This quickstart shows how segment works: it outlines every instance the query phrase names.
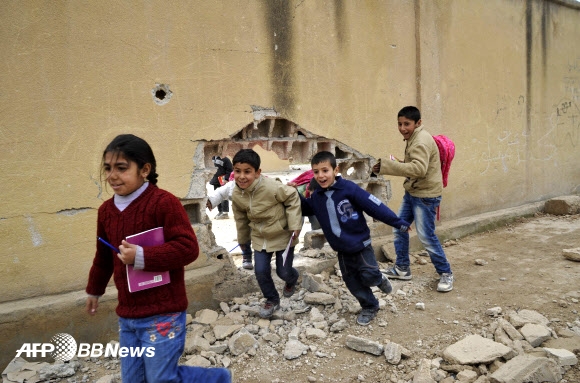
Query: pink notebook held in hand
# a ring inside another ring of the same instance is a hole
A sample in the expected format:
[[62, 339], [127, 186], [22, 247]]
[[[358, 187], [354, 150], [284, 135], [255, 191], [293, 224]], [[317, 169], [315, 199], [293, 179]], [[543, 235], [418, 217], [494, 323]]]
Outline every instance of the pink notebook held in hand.
[[[138, 270], [134, 269], [133, 265], [126, 265], [129, 292], [135, 292], [170, 283], [170, 278], [169, 271], [157, 272]], [[157, 227], [159, 228], [152, 229], [126, 237], [126, 241], [133, 244], [143, 247], [160, 245], [165, 243], [164, 238], [163, 227]]]

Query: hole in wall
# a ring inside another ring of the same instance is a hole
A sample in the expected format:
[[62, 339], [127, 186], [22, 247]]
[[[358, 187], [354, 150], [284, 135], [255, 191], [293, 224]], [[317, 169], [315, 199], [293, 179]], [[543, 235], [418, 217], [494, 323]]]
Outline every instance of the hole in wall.
[[173, 92], [170, 90], [169, 85], [165, 84], [156, 84], [156, 85], [151, 91], [153, 98], [154, 102], [158, 105], [163, 105], [167, 104], [170, 100], [172, 96]]

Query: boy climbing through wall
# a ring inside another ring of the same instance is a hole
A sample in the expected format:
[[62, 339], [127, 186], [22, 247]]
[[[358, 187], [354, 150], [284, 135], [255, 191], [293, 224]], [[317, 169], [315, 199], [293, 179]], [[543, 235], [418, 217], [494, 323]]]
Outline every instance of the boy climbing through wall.
[[[271, 274], [271, 258], [275, 255], [276, 273], [285, 283], [283, 291], [283, 297], [289, 297], [294, 294], [299, 276], [298, 272], [293, 266], [294, 248], [298, 241], [298, 237], [302, 227], [302, 219], [299, 195], [295, 188], [283, 184], [273, 179], [262, 176], [260, 167], [261, 161], [260, 157], [253, 149], [242, 149], [236, 153], [233, 159], [234, 178], [236, 185], [232, 193], [232, 205], [238, 236], [238, 243], [245, 244], [251, 241], [254, 251], [255, 274], [259, 286], [266, 300], [259, 313], [261, 318], [270, 318], [280, 306], [280, 298]], [[283, 254], [288, 245], [288, 251], [284, 262]]]
[[[440, 204], [443, 185], [439, 150], [431, 134], [423, 128], [419, 109], [413, 106], [406, 106], [398, 112], [398, 129], [406, 143], [404, 161], [399, 161], [394, 157], [379, 159], [378, 163], [372, 167], [373, 172], [380, 175], [406, 176], [404, 183], [405, 193], [398, 214], [403, 219], [411, 223], [414, 221], [418, 237], [428, 253], [435, 268], [440, 277], [437, 287], [438, 292], [447, 292], [453, 289], [454, 277], [449, 263], [439, 240], [435, 233], [436, 210]], [[412, 278], [409, 254], [409, 235], [407, 231], [394, 230], [394, 245], [396, 253], [396, 261], [393, 267], [384, 272], [391, 279], [409, 280]]]
[[362, 308], [357, 318], [357, 323], [364, 326], [369, 324], [376, 315], [379, 309], [379, 303], [371, 290], [371, 286], [378, 286], [386, 295], [392, 291], [391, 283], [380, 271], [371, 243], [370, 230], [364, 217], [363, 212], [370, 216], [402, 231], [408, 230], [410, 224], [401, 219], [376, 197], [361, 188], [353, 182], [338, 176], [338, 169], [335, 156], [326, 150], [313, 155], [311, 163], [315, 178], [319, 186], [314, 190], [309, 199], [301, 196], [302, 210], [303, 215], [315, 215], [329, 244], [337, 253], [338, 260], [343, 279], [348, 289], [359, 302]]

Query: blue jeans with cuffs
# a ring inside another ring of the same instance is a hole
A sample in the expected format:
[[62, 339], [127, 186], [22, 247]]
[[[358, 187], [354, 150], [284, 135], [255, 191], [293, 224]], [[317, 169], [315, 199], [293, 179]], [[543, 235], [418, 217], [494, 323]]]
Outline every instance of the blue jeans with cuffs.
[[[435, 228], [436, 210], [441, 201], [441, 196], [432, 198], [425, 198], [413, 197], [406, 191], [398, 213], [400, 218], [410, 223], [415, 222], [415, 226], [418, 238], [425, 248], [436, 270], [440, 275], [443, 273], [452, 273], [451, 268], [440, 242], [438, 238], [435, 234]], [[395, 264], [399, 267], [405, 269], [410, 268], [409, 247], [409, 233], [394, 229], [394, 245], [397, 257]]]
[[[121, 374], [123, 382], [139, 383], [190, 382], [219, 383], [231, 383], [231, 372], [225, 368], [211, 368], [184, 366], [178, 366], [178, 362], [184, 350], [186, 331], [185, 323], [186, 319], [186, 312], [178, 312], [156, 315], [144, 318], [119, 318], [120, 333], [119, 338], [120, 348], [129, 347], [129, 355], [121, 358]], [[140, 348], [142, 352], [139, 357], [136, 353]], [[133, 349], [133, 356], [130, 355]]]

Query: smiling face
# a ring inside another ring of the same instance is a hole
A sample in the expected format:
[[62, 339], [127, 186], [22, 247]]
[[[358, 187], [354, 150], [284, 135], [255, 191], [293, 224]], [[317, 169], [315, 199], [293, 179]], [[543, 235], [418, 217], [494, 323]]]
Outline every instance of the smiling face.
[[147, 163], [140, 170], [135, 162], [129, 161], [124, 157], [122, 153], [114, 152], [107, 152], [104, 157], [103, 166], [103, 171], [107, 181], [116, 194], [122, 196], [129, 195], [143, 185], [151, 169], [151, 165]]
[[256, 170], [254, 167], [247, 163], [237, 163], [233, 165], [234, 173], [234, 178], [236, 183], [241, 189], [245, 189], [249, 187], [261, 174], [261, 169]]
[[333, 184], [338, 173], [338, 166], [333, 168], [329, 161], [323, 161], [316, 164], [312, 164], [312, 168], [314, 175], [315, 180], [316, 180], [321, 188], [327, 188]]
[[421, 124], [421, 119], [416, 122], [405, 117], [401, 116], [399, 117], [398, 118], [398, 127], [399, 131], [403, 136], [404, 140], [408, 140], [412, 135], [416, 128], [420, 126]]

